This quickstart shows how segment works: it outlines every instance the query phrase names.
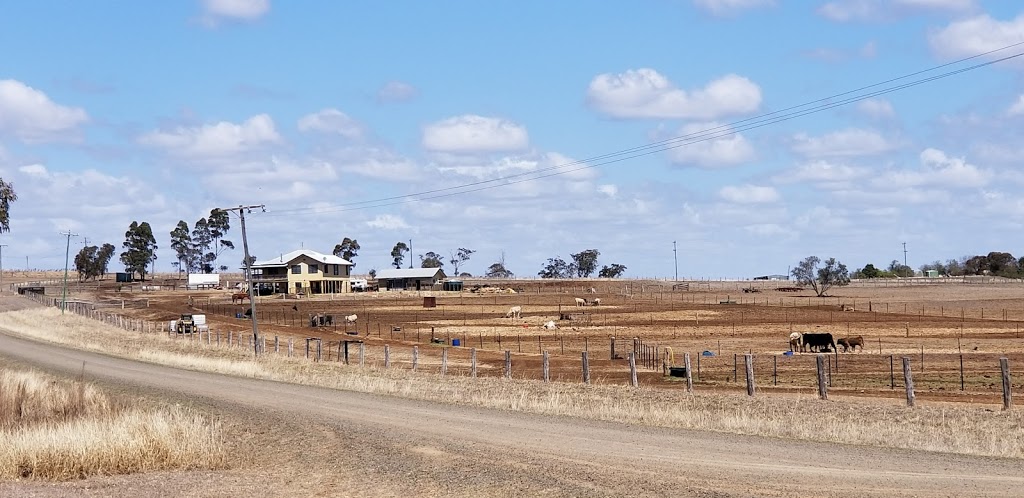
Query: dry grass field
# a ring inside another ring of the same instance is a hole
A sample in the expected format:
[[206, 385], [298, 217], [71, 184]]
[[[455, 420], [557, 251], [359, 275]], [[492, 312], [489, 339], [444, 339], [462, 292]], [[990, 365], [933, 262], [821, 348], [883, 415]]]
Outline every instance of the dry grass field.
[[93, 386], [82, 381], [59, 380], [35, 371], [18, 371], [0, 368], [0, 480], [26, 479], [47, 480], [79, 479], [93, 475], [129, 474], [143, 471], [222, 468], [226, 462], [219, 426], [200, 415], [178, 407], [160, 410], [135, 409], [123, 401], [114, 400]]

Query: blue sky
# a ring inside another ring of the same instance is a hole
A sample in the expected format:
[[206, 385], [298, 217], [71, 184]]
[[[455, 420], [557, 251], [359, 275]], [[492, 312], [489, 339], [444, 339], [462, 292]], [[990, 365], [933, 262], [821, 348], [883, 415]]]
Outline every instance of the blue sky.
[[[542, 170], [758, 116], [1024, 41], [1024, 9], [1011, 2], [971, 0], [835, 0], [826, 2], [767, 0], [654, 0], [635, 2], [353, 2], [253, 0], [208, 0], [168, 2], [39, 2], [4, 2], [0, 20], [0, 176], [13, 183], [20, 198], [12, 207], [11, 233], [1, 236], [5, 268], [64, 266], [64, 230], [73, 230], [72, 254], [87, 243], [120, 245], [131, 221], [149, 221], [158, 237], [158, 271], [171, 271], [169, 233], [180, 219], [192, 224], [215, 207], [265, 203], [267, 211], [247, 218], [251, 253], [262, 259], [303, 247], [328, 252], [345, 236], [361, 242], [356, 272], [388, 267], [393, 244], [412, 239], [414, 254], [476, 249], [465, 270], [479, 275], [504, 252], [507, 267], [520, 276], [534, 276], [548, 258], [594, 248], [602, 251], [598, 264], [624, 263], [630, 277], [672, 277], [672, 241], [678, 241], [680, 277], [733, 278], [783, 272], [806, 256], [836, 257], [852, 268], [900, 259], [906, 241], [910, 266], [996, 250], [1024, 255], [1020, 130], [1024, 119], [1023, 60], [1017, 59], [815, 114], [655, 154], [522, 182]], [[478, 183], [500, 187], [408, 202], [361, 203]], [[236, 221], [229, 236], [240, 249], [223, 255], [221, 263], [237, 267], [242, 250]]]

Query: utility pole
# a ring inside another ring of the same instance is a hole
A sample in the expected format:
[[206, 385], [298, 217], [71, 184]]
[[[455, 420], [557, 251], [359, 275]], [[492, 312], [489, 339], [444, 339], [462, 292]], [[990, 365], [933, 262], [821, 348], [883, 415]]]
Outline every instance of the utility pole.
[[903, 244], [904, 262], [904, 266], [907, 266], [907, 255], [906, 242], [901, 243]]
[[409, 259], [410, 263], [409, 265], [409, 269], [413, 269], [413, 259], [412, 261], [413, 256], [412, 243], [412, 239], [410, 239], [409, 242]]
[[678, 269], [677, 250], [676, 241], [673, 241], [673, 251], [675, 267], [675, 281], [678, 281]]
[[0, 291], [1, 293], [3, 289], [2, 280], [3, 273], [2, 262], [2, 248], [9, 246], [6, 244], [0, 244]]
[[69, 255], [70, 243], [70, 237], [79, 235], [73, 233], [69, 230], [67, 232], [63, 232], [60, 234], [67, 236], [66, 255], [62, 293], [61, 310], [63, 315], [66, 309], [67, 284], [68, 274]]
[[221, 210], [229, 212], [234, 211], [238, 214], [240, 221], [245, 267], [245, 277], [250, 304], [251, 318], [253, 333], [254, 355], [258, 357], [260, 346], [256, 308], [256, 302], [252, 280], [251, 261], [248, 248], [245, 221], [245, 214], [255, 208], [258, 208], [265, 212], [265, 205], [260, 205], [240, 206], [232, 208], [224, 208]]

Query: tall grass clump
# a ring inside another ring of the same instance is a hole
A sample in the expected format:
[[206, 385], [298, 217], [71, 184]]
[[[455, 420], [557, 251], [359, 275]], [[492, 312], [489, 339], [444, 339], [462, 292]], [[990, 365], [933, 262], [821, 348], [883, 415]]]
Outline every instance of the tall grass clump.
[[90, 476], [173, 469], [219, 468], [225, 465], [226, 455], [219, 425], [200, 415], [179, 407], [161, 410], [133, 408], [111, 399], [94, 386], [84, 382], [58, 380], [37, 372], [0, 369], [0, 480], [23, 479], [66, 480]]

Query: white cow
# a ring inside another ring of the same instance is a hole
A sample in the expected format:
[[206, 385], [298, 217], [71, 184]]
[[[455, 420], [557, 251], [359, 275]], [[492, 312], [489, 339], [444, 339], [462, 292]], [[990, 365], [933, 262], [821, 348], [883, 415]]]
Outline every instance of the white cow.
[[512, 306], [504, 317], [509, 318], [514, 318], [516, 319], [521, 318], [521, 313], [522, 309], [521, 306]]
[[581, 307], [586, 306], [587, 302], [587, 300], [582, 298], [575, 298], [575, 303], [577, 307]]
[[792, 332], [789, 337], [790, 341], [790, 350], [794, 352], [802, 348], [802, 334], [798, 332]]
[[356, 322], [357, 320], [357, 314], [353, 314], [351, 315], [344, 316], [345, 323], [351, 324]]
[[591, 305], [594, 306], [599, 306], [601, 302], [601, 299], [599, 298], [595, 298], [591, 301]]
[[551, 320], [544, 323], [542, 326], [545, 330], [554, 330], [558, 328], [557, 323], [556, 325], [555, 321]]
[[597, 292], [596, 289], [597, 288], [592, 287], [590, 288], [589, 289], [589, 293], [594, 294]]

